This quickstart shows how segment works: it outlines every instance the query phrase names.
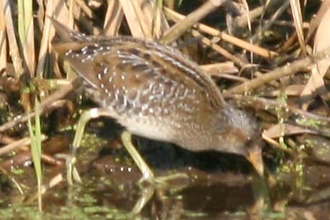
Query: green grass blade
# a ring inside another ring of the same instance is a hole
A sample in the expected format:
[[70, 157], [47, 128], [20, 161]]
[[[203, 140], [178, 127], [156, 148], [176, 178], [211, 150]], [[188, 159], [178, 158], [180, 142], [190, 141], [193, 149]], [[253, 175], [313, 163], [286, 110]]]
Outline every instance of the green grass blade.
[[39, 103], [36, 97], [35, 102], [35, 124], [34, 131], [30, 118], [28, 121], [28, 128], [31, 140], [31, 150], [32, 158], [34, 166], [37, 179], [38, 189], [38, 203], [39, 209], [41, 212], [42, 208], [42, 200], [41, 198], [42, 194], [41, 189], [42, 191], [42, 177], [41, 156], [41, 146], [42, 138], [41, 133], [40, 112]]

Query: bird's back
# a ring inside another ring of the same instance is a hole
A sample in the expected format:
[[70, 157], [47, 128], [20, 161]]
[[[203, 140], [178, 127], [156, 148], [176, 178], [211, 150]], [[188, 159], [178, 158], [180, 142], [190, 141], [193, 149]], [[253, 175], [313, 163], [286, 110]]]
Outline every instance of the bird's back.
[[[86, 36], [80, 33], [69, 30], [63, 25], [53, 20], [59, 38], [54, 41], [53, 48], [70, 63], [72, 67], [85, 81], [89, 95], [101, 106], [112, 108], [117, 115], [113, 117], [139, 118], [150, 118], [168, 121], [169, 125], [175, 126], [186, 123], [190, 120], [193, 124], [198, 117], [205, 117], [205, 121], [208, 116], [202, 116], [201, 112], [212, 114], [220, 109], [223, 103], [218, 89], [209, 77], [200, 69], [198, 65], [191, 61], [180, 52], [172, 47], [164, 46], [156, 42], [143, 40], [125, 36], [117, 37], [104, 37]], [[124, 124], [129, 129], [130, 125]]]

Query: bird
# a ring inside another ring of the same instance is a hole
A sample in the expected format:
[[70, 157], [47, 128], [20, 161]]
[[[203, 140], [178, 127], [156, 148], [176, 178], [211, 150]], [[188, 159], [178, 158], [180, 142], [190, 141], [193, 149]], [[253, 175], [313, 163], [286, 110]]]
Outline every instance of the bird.
[[[106, 116], [114, 119], [126, 129], [121, 138], [124, 145], [142, 173], [142, 179], [152, 182], [155, 178], [153, 173], [133, 145], [131, 139], [131, 134], [155, 140], [173, 143], [192, 152], [205, 151], [213, 151], [240, 155], [246, 158], [252, 165], [257, 173], [262, 177], [264, 170], [260, 141], [260, 133], [256, 118], [246, 111], [232, 105], [225, 101], [218, 87], [208, 74], [203, 71], [200, 66], [191, 60], [177, 49], [154, 41], [137, 38], [130, 36], [99, 36], [87, 35], [68, 28], [54, 18], [50, 18], [55, 29], [56, 35], [52, 41], [52, 48], [57, 54], [69, 63], [71, 67], [83, 81], [85, 93], [99, 106], [81, 114], [72, 146], [75, 153], [80, 144], [86, 124], [92, 118]], [[76, 160], [74, 155], [72, 159], [68, 164], [68, 181], [72, 182], [72, 170]]]

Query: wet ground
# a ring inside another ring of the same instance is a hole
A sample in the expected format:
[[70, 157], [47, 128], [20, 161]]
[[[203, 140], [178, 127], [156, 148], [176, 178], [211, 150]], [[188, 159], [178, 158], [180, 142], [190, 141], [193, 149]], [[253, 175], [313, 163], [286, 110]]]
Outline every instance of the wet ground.
[[[280, 166], [267, 157], [267, 149], [264, 157], [268, 170], [264, 179], [257, 176], [248, 163], [242, 158], [236, 156], [211, 152], [193, 153], [181, 149], [172, 145], [135, 138], [135, 142], [142, 155], [158, 177], [176, 174], [183, 174], [183, 176], [168, 181], [166, 186], [162, 185], [153, 186], [147, 183], [138, 184], [141, 174], [121, 144], [118, 138], [119, 130], [111, 125], [104, 125], [102, 120], [97, 120], [89, 125], [82, 146], [79, 150], [77, 167], [82, 178], [83, 183], [69, 187], [65, 179], [65, 162], [60, 160], [56, 161], [44, 160], [44, 185], [54, 181], [54, 186], [49, 187], [43, 195], [43, 213], [38, 212], [35, 194], [37, 190], [35, 173], [27, 152], [23, 152], [8, 156], [11, 160], [2, 159], [0, 213], [1, 219], [183, 219], [309, 219], [329, 219], [330, 213], [330, 166], [323, 162], [316, 162], [310, 159], [298, 158], [296, 162], [292, 160], [282, 161]], [[70, 131], [55, 135], [45, 143], [44, 152], [51, 157], [68, 148], [74, 133]], [[111, 129], [115, 131], [110, 138], [108, 134]], [[53, 179], [56, 175], [60, 181]], [[133, 215], [131, 211], [139, 213]]]

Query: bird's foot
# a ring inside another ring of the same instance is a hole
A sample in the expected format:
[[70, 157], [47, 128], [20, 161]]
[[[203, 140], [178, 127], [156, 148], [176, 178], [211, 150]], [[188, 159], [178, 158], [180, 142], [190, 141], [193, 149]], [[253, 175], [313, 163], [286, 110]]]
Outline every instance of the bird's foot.
[[189, 176], [185, 173], [176, 173], [168, 175], [157, 177], [151, 176], [147, 177], [143, 177], [139, 180], [138, 184], [141, 188], [142, 187], [146, 184], [145, 183], [152, 185], [156, 188], [165, 188], [170, 187], [172, 181], [173, 182], [183, 180], [188, 180], [189, 178]]
[[67, 181], [69, 185], [73, 185], [74, 182], [82, 183], [82, 181], [78, 172], [75, 166], [76, 160], [77, 160], [76, 156], [72, 155], [64, 154], [59, 154], [58, 157], [61, 158], [65, 159], [66, 163], [66, 167], [67, 171], [66, 170], [67, 177]]
[[[174, 173], [176, 174], [171, 174], [166, 176], [156, 177], [153, 176], [143, 177], [139, 180], [138, 185], [139, 186], [141, 190], [141, 194], [139, 199], [130, 213], [134, 215], [135, 215], [141, 212], [141, 211], [146, 205], [153, 196], [154, 195], [156, 190], [160, 190], [165, 189], [165, 190], [170, 189], [173, 191], [173, 186], [170, 182], [175, 181], [185, 178], [183, 179], [188, 179], [188, 175], [185, 173]], [[182, 187], [174, 187], [174, 190], [180, 188], [180, 189], [185, 186], [180, 186]]]

